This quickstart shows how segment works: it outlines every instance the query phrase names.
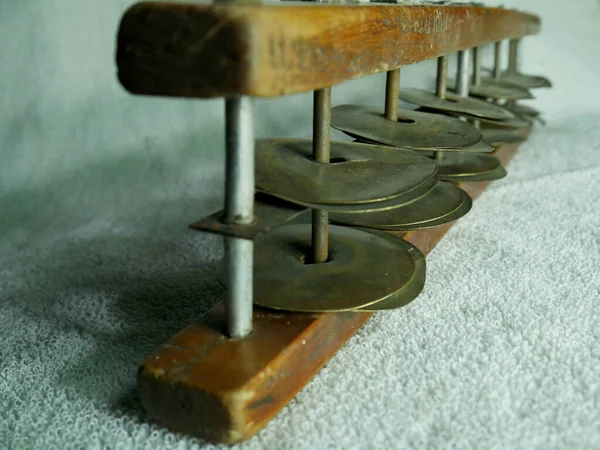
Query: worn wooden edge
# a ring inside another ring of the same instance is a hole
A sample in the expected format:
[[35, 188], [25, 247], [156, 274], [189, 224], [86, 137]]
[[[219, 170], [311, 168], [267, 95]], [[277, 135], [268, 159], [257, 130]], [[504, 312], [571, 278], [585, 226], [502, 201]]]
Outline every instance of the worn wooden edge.
[[346, 80], [396, 68], [486, 43], [539, 33], [540, 19], [536, 16], [512, 10], [464, 5], [424, 5], [370, 4], [364, 5], [299, 3], [250, 4], [226, 3], [184, 3], [164, 2], [140, 2], [129, 9], [122, 18], [117, 37], [117, 63], [119, 80], [126, 89], [135, 94], [204, 98], [243, 95], [263, 97], [271, 97], [323, 88], [341, 83]]
[[[276, 312], [256, 307], [254, 314], [254, 331], [247, 339], [230, 341], [223, 332], [224, 314], [222, 303], [175, 336], [146, 359], [138, 372], [138, 385], [140, 397], [149, 416], [170, 429], [199, 437], [208, 441], [231, 444], [247, 440], [264, 427], [318, 372], [359, 328], [371, 317], [372, 313], [301, 314]], [[408, 233], [403, 236], [427, 255], [451, 227], [451, 223], [440, 227]], [[512, 157], [520, 144], [513, 144], [498, 149], [495, 153], [505, 165]], [[489, 183], [466, 183], [460, 186], [474, 198], [478, 197]]]

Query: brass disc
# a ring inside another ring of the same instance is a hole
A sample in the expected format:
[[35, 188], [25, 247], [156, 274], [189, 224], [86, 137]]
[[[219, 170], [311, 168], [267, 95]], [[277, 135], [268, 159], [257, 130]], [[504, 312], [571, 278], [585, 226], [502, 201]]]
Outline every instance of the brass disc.
[[451, 112], [464, 114], [496, 120], [506, 120], [515, 117], [510, 111], [500, 106], [483, 100], [470, 97], [462, 97], [450, 92], [447, 92], [445, 101], [441, 99], [433, 93], [420, 89], [400, 89], [400, 99], [406, 102], [426, 108], [430, 110]]
[[[446, 152], [447, 151], [475, 152], [478, 153], [490, 152], [494, 151], [494, 147], [482, 139], [482, 140], [475, 144], [470, 146], [458, 149], [443, 149], [445, 148], [435, 149], [437, 150]], [[376, 145], [381, 144], [362, 138], [356, 138], [355, 142], [365, 143], [370, 144]], [[418, 150], [419, 152], [423, 151], [429, 153], [435, 150], [431, 149], [427, 150]]]
[[[472, 96], [484, 98], [501, 99], [513, 100], [526, 99], [531, 99], [535, 97], [526, 89], [518, 86], [497, 83], [493, 83], [483, 83], [476, 86], [472, 84], [469, 88], [469, 95]], [[448, 85], [454, 92], [454, 80], [448, 80]]]
[[429, 193], [418, 200], [407, 205], [401, 205], [396, 208], [380, 212], [361, 214], [330, 214], [331, 222], [348, 225], [380, 229], [397, 229], [403, 226], [412, 226], [425, 225], [430, 222], [442, 219], [460, 208], [464, 200], [463, 195], [467, 194], [454, 184], [442, 182], [438, 182], [437, 186]]
[[548, 88], [552, 87], [551, 81], [547, 78], [542, 76], [511, 72], [501, 72], [499, 80], [502, 82], [518, 86], [529, 89], [538, 88]]
[[495, 127], [502, 128], [512, 128], [517, 129], [529, 127], [530, 123], [520, 115], [516, 115], [512, 119], [502, 120], [492, 120], [483, 118], [479, 118], [472, 116], [465, 115], [462, 117], [466, 117], [470, 119], [477, 120], [483, 123], [488, 124]]
[[431, 176], [416, 188], [389, 199], [376, 202], [349, 204], [331, 205], [317, 204], [313, 204], [301, 202], [296, 202], [311, 209], [325, 210], [331, 213], [358, 214], [382, 211], [395, 208], [401, 205], [408, 204], [417, 200], [431, 191], [436, 185], [438, 181], [438, 176], [436, 172], [435, 176]]
[[389, 230], [394, 231], [406, 232], [421, 229], [431, 228], [443, 225], [459, 219], [465, 215], [471, 210], [472, 204], [472, 199], [467, 193], [463, 191], [463, 201], [459, 208], [448, 215], [439, 219], [428, 222], [425, 224], [403, 225]]
[[329, 226], [329, 262], [320, 264], [303, 264], [311, 250], [311, 227], [307, 225], [285, 225], [255, 241], [254, 300], [256, 304], [273, 309], [303, 312], [330, 312], [351, 310], [367, 306], [388, 297], [412, 284], [423, 285], [425, 277], [424, 257], [416, 247], [401, 239], [390, 239], [348, 227]]
[[534, 108], [530, 106], [521, 104], [516, 104], [516, 103], [512, 105], [507, 105], [506, 108], [514, 112], [515, 113], [524, 115], [529, 116], [537, 117], [541, 115], [541, 112]]
[[462, 153], [445, 153], [441, 161], [437, 161], [440, 178], [447, 179], [455, 179], [469, 176], [478, 175], [492, 171], [498, 168], [501, 164], [498, 158], [492, 155], [486, 154]]
[[[415, 260], [417, 268], [415, 271], [415, 276], [422, 276], [421, 282], [417, 282], [407, 283], [404, 287], [388, 297], [366, 307], [358, 309], [357, 311], [374, 312], [378, 311], [396, 309], [407, 305], [417, 298], [422, 291], [425, 283], [426, 263], [424, 256]], [[377, 230], [368, 230], [368, 232], [389, 240], [393, 242], [401, 238], [385, 232]]]
[[506, 169], [501, 165], [495, 169], [491, 171], [480, 174], [469, 175], [458, 177], [439, 177], [445, 181], [456, 182], [481, 182], [492, 181], [497, 180], [503, 178], [507, 175]]
[[263, 139], [256, 142], [256, 185], [258, 190], [294, 202], [331, 205], [376, 202], [397, 196], [412, 191], [421, 186], [423, 182], [436, 174], [437, 170], [432, 161], [410, 150], [356, 143], [331, 141], [331, 164], [316, 163], [312, 158], [312, 141], [305, 139]]
[[517, 143], [525, 141], [527, 138], [520, 134], [512, 132], [502, 130], [494, 129], [481, 129], [485, 141], [496, 147], [506, 144]]
[[384, 119], [383, 109], [363, 107], [352, 105], [342, 105], [332, 108], [332, 127], [344, 132], [353, 137], [391, 146], [419, 150], [429, 150], [441, 148], [451, 150], [458, 150], [479, 143], [482, 138], [481, 133], [471, 125], [455, 118], [442, 115], [405, 110], [400, 110], [398, 123]]

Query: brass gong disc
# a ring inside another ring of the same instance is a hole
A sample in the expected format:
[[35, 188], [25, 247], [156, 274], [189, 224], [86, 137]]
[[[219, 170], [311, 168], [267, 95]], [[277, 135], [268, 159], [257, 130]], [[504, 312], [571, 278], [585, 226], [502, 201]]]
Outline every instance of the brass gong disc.
[[[458, 149], [447, 149], [441, 148], [433, 150], [432, 149], [426, 150], [417, 150], [422, 151], [429, 153], [433, 151], [451, 151], [472, 152], [476, 152], [480, 153], [485, 152], [490, 152], [494, 151], [494, 147], [482, 139], [482, 140], [475, 144], [470, 146]], [[362, 138], [356, 138], [355, 142], [371, 144], [376, 145], [381, 145], [377, 142], [370, 141], [366, 139]]]
[[[511, 72], [501, 72], [499, 80], [504, 83], [518, 86], [529, 89], [540, 88], [548, 88], [552, 87], [551, 81], [547, 78], [542, 76]], [[494, 79], [492, 78], [484, 78], [487, 79]]]
[[536, 109], [528, 105], [518, 104], [515, 103], [511, 105], [505, 105], [505, 107], [515, 113], [527, 116], [530, 116], [537, 117], [541, 115], [541, 112]]
[[481, 129], [482, 133], [484, 136], [484, 140], [492, 145], [492, 146], [497, 147], [505, 144], [509, 144], [523, 142], [528, 138], [520, 134], [512, 132], [502, 130], [494, 129]]
[[[484, 98], [501, 99], [513, 100], [526, 99], [534, 99], [533, 95], [526, 89], [518, 86], [498, 83], [489, 83], [483, 84], [476, 85], [471, 85], [469, 88], [469, 95], [472, 96]], [[449, 86], [454, 92], [455, 81], [454, 80], [448, 80]]]
[[[358, 309], [357, 311], [374, 312], [384, 310], [396, 309], [407, 305], [417, 298], [422, 291], [425, 282], [426, 260], [424, 256], [421, 258], [417, 258], [416, 261], [417, 270], [415, 270], [415, 277], [422, 277], [421, 282], [409, 282], [404, 287], [395, 293], [380, 301], [363, 308]], [[364, 230], [393, 242], [401, 238], [385, 232], [377, 230]]]
[[436, 171], [435, 176], [431, 176], [416, 188], [389, 199], [376, 202], [365, 203], [347, 204], [334, 205], [314, 204], [299, 202], [295, 202], [301, 205], [314, 209], [327, 211], [331, 213], [358, 214], [382, 211], [395, 208], [413, 202], [427, 194], [435, 187], [438, 181], [438, 175]]
[[458, 178], [456, 177], [447, 178], [445, 177], [439, 177], [445, 181], [456, 182], [484, 182], [497, 180], [503, 178], [507, 175], [506, 169], [501, 165], [494, 170], [480, 174], [471, 175]]
[[496, 120], [506, 120], [514, 117], [513, 113], [503, 107], [487, 102], [483, 100], [470, 97], [462, 97], [447, 91], [445, 100], [441, 99], [433, 93], [420, 89], [400, 89], [400, 99], [406, 102], [426, 108], [430, 110], [451, 112], [464, 114]]
[[304, 312], [326, 312], [345, 311], [365, 307], [390, 296], [412, 284], [423, 285], [425, 277], [424, 257], [416, 247], [401, 239], [388, 239], [367, 232], [345, 227], [329, 226], [329, 262], [320, 264], [304, 264], [311, 253], [311, 225], [285, 225], [255, 240], [254, 275], [254, 302], [261, 306], [281, 310]]
[[418, 200], [407, 205], [401, 205], [394, 209], [378, 212], [362, 214], [330, 214], [331, 222], [348, 225], [380, 229], [396, 229], [406, 226], [416, 226], [421, 225], [425, 227], [430, 222], [442, 219], [460, 208], [464, 201], [464, 191], [454, 184], [442, 182], [438, 182], [437, 186], [429, 193]]
[[[472, 116], [465, 115], [462, 117], [466, 117], [470, 119], [477, 120], [483, 123], [499, 128], [512, 128], [516, 129], [529, 127], [530, 123], [520, 115], [516, 115], [513, 118], [505, 120], [492, 120], [484, 118], [479, 118]], [[454, 113], [451, 114], [454, 115]]]
[[441, 161], [437, 161], [439, 174], [440, 178], [446, 179], [461, 179], [468, 176], [479, 175], [492, 171], [498, 168], [501, 164], [498, 158], [492, 155], [486, 154], [462, 153], [445, 153]]
[[388, 199], [416, 189], [426, 180], [435, 175], [437, 171], [435, 164], [429, 159], [409, 150], [347, 142], [331, 141], [331, 164], [316, 163], [312, 158], [312, 141], [305, 139], [263, 139], [256, 142], [256, 186], [258, 190], [294, 202], [327, 205], [365, 203]]
[[377, 108], [370, 108], [352, 105], [342, 105], [333, 108], [331, 117], [332, 127], [344, 132], [353, 137], [395, 147], [406, 148], [417, 150], [431, 150], [440, 148], [461, 150], [466, 147], [476, 144], [481, 141], [482, 137], [480, 132], [469, 124], [455, 118], [437, 114], [432, 114], [407, 110], [400, 110], [398, 123], [385, 119], [383, 109]]

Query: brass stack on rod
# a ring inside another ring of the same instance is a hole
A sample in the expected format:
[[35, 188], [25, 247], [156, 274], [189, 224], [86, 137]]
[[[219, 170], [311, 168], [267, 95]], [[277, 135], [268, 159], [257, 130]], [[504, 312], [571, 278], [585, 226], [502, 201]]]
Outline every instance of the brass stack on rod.
[[[313, 118], [313, 158], [317, 163], [330, 164], [330, 143], [331, 121], [331, 87], [326, 88], [314, 91]], [[324, 263], [328, 260], [329, 215], [327, 210], [312, 209], [312, 237], [313, 259], [313, 263]]]
[[[254, 136], [251, 98], [242, 96], [225, 100], [226, 133], [225, 207], [225, 221], [230, 224], [248, 225], [254, 221], [255, 166], [254, 146]], [[226, 304], [228, 334], [232, 338], [243, 338], [252, 332], [253, 291], [253, 254], [254, 244], [252, 240], [233, 237], [225, 237], [225, 260], [228, 289]]]

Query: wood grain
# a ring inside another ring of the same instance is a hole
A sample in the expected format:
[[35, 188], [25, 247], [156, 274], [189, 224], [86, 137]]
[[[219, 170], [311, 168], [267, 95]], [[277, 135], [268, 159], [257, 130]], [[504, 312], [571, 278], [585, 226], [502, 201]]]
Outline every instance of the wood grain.
[[411, 64], [485, 43], [537, 33], [540, 28], [539, 18], [533, 15], [497, 8], [443, 5], [356, 5], [291, 3], [261, 4], [143, 2], [133, 6], [125, 13], [118, 32], [117, 53], [118, 76], [123, 86], [134, 94], [185, 97], [223, 97], [239, 95], [271, 97], [328, 87], [350, 79]]
[[[318, 372], [357, 330], [371, 317], [372, 313], [300, 314], [275, 312], [260, 308], [254, 309], [254, 330], [248, 338], [236, 341], [227, 338], [222, 327], [225, 322], [223, 307], [219, 305], [209, 312], [204, 318], [193, 323], [148, 357], [139, 371], [138, 385], [142, 401], [149, 415], [163, 425], [177, 431], [197, 436], [209, 441], [232, 444], [246, 440], [263, 428]], [[449, 224], [432, 229], [415, 231], [403, 236], [426, 254], [432, 250], [453, 224]], [[500, 148], [495, 154], [505, 163], [514, 155], [518, 144]], [[488, 183], [471, 183], [462, 186], [474, 199], [484, 190]]]

